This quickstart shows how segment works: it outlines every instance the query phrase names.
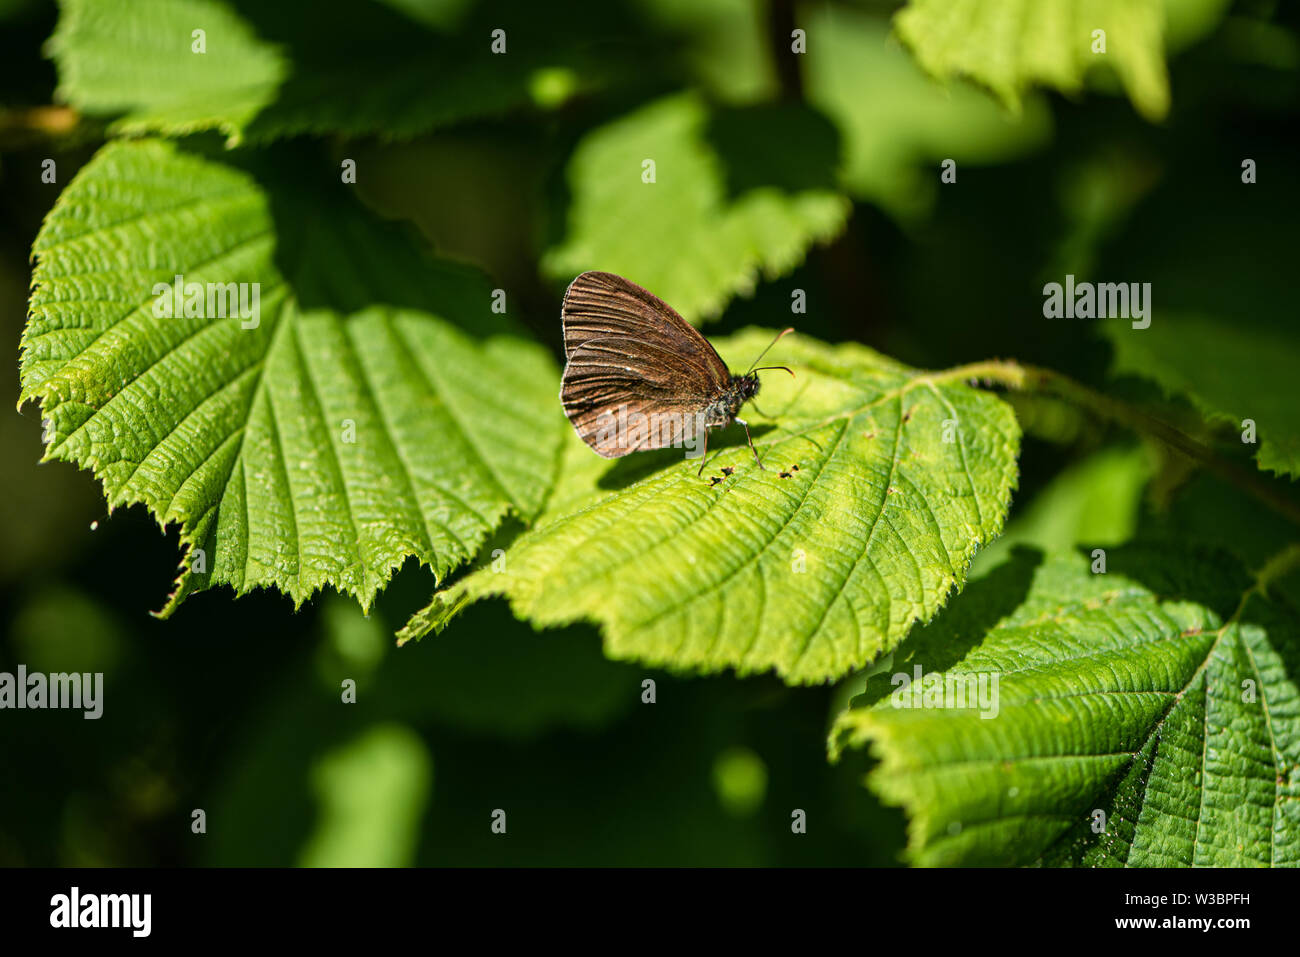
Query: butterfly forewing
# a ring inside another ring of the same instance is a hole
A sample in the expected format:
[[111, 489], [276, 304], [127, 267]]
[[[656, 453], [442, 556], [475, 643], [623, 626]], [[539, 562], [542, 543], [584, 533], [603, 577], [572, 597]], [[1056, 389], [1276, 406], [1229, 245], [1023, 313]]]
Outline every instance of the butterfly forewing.
[[620, 337], [656, 345], [706, 368], [712, 386], [720, 388], [726, 385], [729, 373], [725, 365], [707, 340], [666, 303], [643, 288], [615, 274], [590, 270], [578, 276], [567, 289], [562, 308], [562, 320], [566, 360], [575, 348], [593, 339], [609, 337]]
[[642, 288], [614, 274], [587, 271], [574, 280], [566, 293], [563, 309], [566, 366], [560, 395], [567, 415], [582, 439], [603, 457], [617, 457], [636, 451], [681, 444], [697, 430], [695, 416], [726, 387], [731, 375], [711, 345], [674, 310]]

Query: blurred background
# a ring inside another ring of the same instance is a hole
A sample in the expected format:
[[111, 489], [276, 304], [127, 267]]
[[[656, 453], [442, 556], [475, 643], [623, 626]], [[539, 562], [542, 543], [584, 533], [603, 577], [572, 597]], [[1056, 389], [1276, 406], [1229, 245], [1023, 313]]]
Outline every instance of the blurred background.
[[[108, 514], [94, 478], [63, 463], [43, 464], [39, 410], [3, 407], [0, 432], [0, 670], [104, 672], [106, 707], [98, 722], [71, 711], [0, 713], [0, 865], [302, 864], [898, 865], [906, 822], [862, 787], [867, 756], [826, 763], [826, 726], [865, 680], [859, 675], [835, 687], [787, 688], [773, 678], [688, 677], [605, 660], [594, 628], [533, 632], [498, 601], [469, 609], [445, 635], [397, 650], [391, 635], [430, 595], [433, 580], [411, 564], [398, 574], [368, 618], [342, 597], [322, 595], [295, 614], [287, 597], [216, 590], [194, 596], [168, 621], [157, 620], [179, 559], [176, 538], [137, 507]], [[935, 83], [889, 33], [897, 4], [662, 0], [574, 4], [562, 28], [525, 4], [389, 0], [386, 11], [450, 36], [481, 36], [494, 19], [560, 34], [581, 65], [534, 74], [531, 103], [396, 143], [365, 139], [346, 148], [368, 172], [358, 188], [374, 210], [411, 219], [443, 255], [475, 263], [513, 292], [534, 335], [557, 348], [562, 287], [540, 264], [566, 232], [567, 162], [586, 133], [671, 92], [695, 88], [715, 106], [710, 134], [733, 192], [765, 179], [834, 186], [854, 200], [847, 228], [784, 275], [729, 303], [705, 332], [787, 324], [792, 287], [821, 305], [798, 319], [799, 330], [831, 342], [857, 340], [921, 368], [1011, 355], [1159, 404], [1176, 420], [1200, 420], [1138, 379], [1108, 379], [1112, 349], [1095, 323], [1043, 323], [1041, 284], [1064, 275], [1153, 283], [1158, 318], [1196, 311], [1245, 336], [1294, 325], [1300, 20], [1295, 3], [1171, 1], [1165, 4], [1172, 108], [1159, 122], [1144, 118], [1103, 66], [1078, 96], [1031, 90], [1016, 111], [966, 82]], [[1158, 453], [1052, 402], [1017, 400], [1027, 435], [1008, 537], [977, 559], [978, 578], [1018, 543], [1122, 542], [1142, 526], [1227, 541], [1252, 507], [1206, 479], [1190, 481]], [[46, 0], [0, 0], [0, 328], [11, 355], [0, 371], [0, 394], [18, 397], [17, 346], [25, 319], [31, 243], [62, 186], [40, 182], [41, 160], [56, 157], [63, 184], [104, 139], [104, 125], [54, 106], [58, 72], [43, 51], [60, 11]], [[834, 51], [791, 69], [789, 26], [824, 23]], [[754, 142], [746, 133], [771, 110], [795, 110], [806, 136]], [[1260, 180], [1243, 194], [1241, 159], [1255, 159]], [[357, 680], [357, 704], [339, 705], [340, 681]], [[940, 184], [939, 163], [956, 159], [958, 183]], [[494, 810], [507, 812], [507, 836], [491, 833]], [[793, 810], [807, 812], [807, 834], [791, 833]], [[193, 810], [206, 811], [207, 833], [191, 833]], [[656, 704], [641, 703], [644, 680], [656, 681]]]

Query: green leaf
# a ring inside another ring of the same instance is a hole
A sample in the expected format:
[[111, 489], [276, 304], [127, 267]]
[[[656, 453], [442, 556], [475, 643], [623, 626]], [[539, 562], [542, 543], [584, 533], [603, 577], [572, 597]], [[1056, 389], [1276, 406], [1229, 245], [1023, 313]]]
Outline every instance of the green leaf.
[[314, 828], [301, 849], [298, 864], [304, 867], [409, 867], [419, 843], [420, 826], [432, 788], [433, 762], [421, 737], [404, 725], [390, 723], [375, 725], [317, 759], [309, 774], [317, 805]]
[[[1090, 554], [1017, 551], [1011, 561], [972, 586], [943, 618], [921, 633], [894, 659], [893, 671], [952, 692], [921, 707], [886, 674], [873, 679], [862, 706], [841, 714], [831, 734], [831, 754], [869, 745], [880, 762], [866, 780], [884, 801], [905, 807], [910, 819], [908, 856], [925, 865], [1032, 863], [1147, 866], [1300, 864], [1300, 615], [1268, 590], [1271, 582], [1300, 561], [1300, 548], [1285, 552], [1254, 578], [1225, 551], [1129, 546], [1109, 551], [1105, 574], [1093, 574]], [[976, 707], [958, 707], [957, 688], [975, 688], [992, 693]]]
[[1300, 339], [1279, 323], [1223, 321], [1201, 315], [1164, 313], [1146, 329], [1134, 330], [1111, 323], [1102, 324], [1101, 331], [1115, 346], [1112, 373], [1140, 375], [1155, 380], [1168, 394], [1186, 396], [1210, 421], [1225, 423], [1239, 435], [1246, 430], [1245, 419], [1254, 422], [1258, 467], [1292, 478], [1300, 478], [1300, 402], [1296, 401], [1292, 383], [1300, 362]]
[[[403, 641], [442, 627], [467, 603], [493, 593], [507, 596], [516, 614], [544, 627], [586, 618], [601, 624], [609, 657], [707, 672], [733, 667], [740, 675], [773, 670], [790, 683], [812, 683], [838, 677], [894, 647], [915, 620], [926, 620], [942, 605], [978, 547], [999, 532], [1015, 482], [1019, 431], [1012, 411], [999, 399], [938, 375], [922, 374], [856, 345], [833, 347], [789, 336], [768, 357], [794, 366], [798, 379], [769, 374], [758, 402], [774, 416], [772, 427], [752, 413], [749, 421], [767, 470], [757, 468], [738, 428], [713, 436], [712, 448], [728, 441], [700, 478], [697, 459], [681, 460], [681, 449], [639, 454], [613, 463], [600, 459], [571, 435], [561, 480], [546, 513], [504, 553], [504, 567], [484, 567], [441, 594], [402, 631]], [[724, 359], [747, 362], [772, 340], [766, 331], [752, 330], [718, 343]], [[724, 466], [736, 470], [717, 485], [709, 484]]]
[[697, 85], [703, 88], [711, 98], [733, 103], [766, 101], [778, 97], [780, 90], [766, 36], [767, 10], [747, 0], [711, 0], [707, 4], [694, 0], [636, 0], [636, 6], [643, 9], [648, 20], [672, 36]]
[[[912, 0], [895, 18], [895, 30], [927, 71], [942, 79], [964, 74], [993, 90], [1010, 108], [1018, 109], [1023, 91], [1034, 85], [1046, 85], [1071, 94], [1081, 92], [1088, 69], [1105, 64], [1114, 68], [1136, 109], [1148, 119], [1159, 120], [1168, 113], [1170, 98], [1163, 48], [1164, 0], [1064, 0], [1052, 4], [1033, 0], [967, 0], [961, 4], [945, 0]], [[1096, 30], [1104, 30], [1105, 52], [1094, 52]]]
[[866, 12], [830, 5], [809, 11], [809, 52], [803, 58], [808, 101], [834, 119], [844, 136], [844, 154], [840, 169], [840, 183], [854, 195], [871, 201], [899, 219], [911, 219], [929, 210], [939, 189], [936, 165], [943, 159], [953, 158], [960, 169], [1009, 161], [1046, 146], [1052, 135], [1052, 114], [1041, 96], [1028, 97], [1019, 116], [1012, 116], [981, 91], [961, 82], [943, 87], [926, 74], [897, 42], [891, 42], [887, 25]]
[[[241, 595], [256, 587], [277, 587], [300, 603], [326, 584], [353, 595], [367, 608], [394, 568], [413, 555], [440, 577], [469, 558], [510, 509], [526, 517], [537, 511], [556, 467], [560, 432], [551, 414], [555, 370], [548, 355], [491, 312], [492, 293], [474, 272], [426, 257], [402, 232], [373, 220], [334, 182], [313, 185], [311, 156], [281, 155], [254, 174], [160, 142], [110, 143], [66, 187], [37, 237], [31, 315], [22, 340], [21, 401], [39, 398], [50, 435], [47, 456], [90, 468], [103, 483], [110, 508], [141, 502], [162, 524], [177, 523], [188, 555], [166, 614], [193, 590], [228, 583]], [[184, 284], [245, 284], [250, 316], [255, 283], [261, 313], [255, 329], [216, 299], [195, 302], [201, 315], [158, 318], [158, 289], [180, 275]]]
[[[1296, 526], [1286, 521], [1279, 521], [1279, 514], [1260, 500], [1210, 473], [1200, 471], [1178, 488], [1164, 508], [1150, 509], [1143, 516], [1137, 534], [1140, 538], [1163, 541], [1181, 541], [1230, 550], [1248, 567], [1262, 566], [1273, 554], [1284, 549], [1296, 536]], [[1300, 604], [1300, 588], [1289, 593], [1293, 602]], [[1274, 582], [1275, 590], [1283, 584], [1283, 578]]]
[[1157, 466], [1155, 454], [1149, 447], [1138, 445], [1102, 450], [1060, 472], [1024, 508], [1022, 495], [1002, 536], [980, 555], [971, 577], [977, 577], [983, 569], [992, 569], [1002, 564], [1013, 549], [1027, 544], [1048, 549], [1081, 545], [1089, 548], [1121, 544], [1130, 540], [1139, 521], [1143, 493]]
[[[142, 0], [129, 4], [111, 4], [93, 0], [61, 0], [62, 16], [47, 48], [61, 72], [57, 97], [86, 113], [98, 115], [127, 114], [115, 128], [128, 133], [151, 131], [180, 134], [217, 129], [236, 142], [254, 118], [271, 104], [291, 68], [279, 48], [259, 37], [253, 27], [229, 4], [215, 0]], [[212, 53], [193, 53], [194, 30], [211, 35]]]
[[[62, 17], [48, 47], [60, 72], [59, 98], [94, 116], [123, 114], [112, 129], [117, 132], [183, 135], [206, 130], [221, 131], [233, 145], [305, 133], [375, 134], [396, 140], [467, 118], [497, 113], [528, 104], [543, 81], [564, 69], [574, 88], [598, 85], [609, 71], [586, 52], [563, 24], [520, 7], [495, 11], [452, 32], [436, 30], [377, 3], [322, 4], [312, 0], [288, 0], [251, 4], [220, 0], [133, 0], [129, 4], [100, 0], [61, 0]], [[507, 27], [507, 54], [492, 54], [492, 27]], [[200, 29], [204, 52], [195, 50]]]
[[[543, 271], [562, 283], [591, 267], [619, 273], [656, 293], [691, 322], [716, 315], [736, 293], [749, 294], [761, 276], [775, 279], [800, 263], [812, 243], [830, 241], [844, 227], [850, 208], [848, 200], [823, 184], [793, 189], [759, 184], [731, 196], [723, 158], [708, 139], [710, 114], [701, 100], [690, 93], [659, 100], [590, 133], [578, 144], [567, 171], [572, 198], [565, 239], [543, 257]], [[743, 133], [757, 141], [758, 157], [773, 137], [780, 138], [782, 128], [765, 124], [773, 114], [762, 110], [748, 117]], [[645, 182], [646, 160], [654, 162], [654, 182]], [[784, 117], [799, 123], [793, 111]]]

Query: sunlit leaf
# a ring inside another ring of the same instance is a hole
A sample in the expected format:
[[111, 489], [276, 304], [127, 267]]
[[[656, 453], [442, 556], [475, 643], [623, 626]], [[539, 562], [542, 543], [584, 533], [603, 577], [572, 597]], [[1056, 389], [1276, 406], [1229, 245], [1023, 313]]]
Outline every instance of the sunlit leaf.
[[[441, 627], [466, 603], [490, 594], [505, 594], [518, 615], [545, 626], [586, 618], [601, 623], [607, 655], [686, 669], [750, 673], [774, 669], [787, 682], [817, 682], [840, 676], [894, 646], [917, 620], [928, 620], [963, 579], [970, 558], [1000, 530], [1015, 479], [1019, 431], [1010, 407], [997, 398], [941, 376], [920, 373], [856, 345], [832, 346], [788, 337], [777, 348], [799, 377], [768, 376], [759, 401], [774, 423], [749, 415], [767, 469], [759, 469], [739, 433], [697, 477], [698, 462], [673, 449], [607, 463], [571, 436], [561, 480], [544, 516], [505, 552], [503, 567], [481, 569], [441, 594], [402, 633], [408, 639]], [[723, 358], [752, 358], [772, 337], [755, 329], [720, 343]]]
[[1103, 65], [1111, 67], [1118, 75], [1135, 107], [1148, 119], [1161, 119], [1169, 111], [1170, 93], [1164, 58], [1165, 0], [1062, 0], [1050, 3], [1039, 0], [964, 0], [912, 0], [895, 18], [896, 31], [928, 71], [940, 77], [966, 75], [985, 85], [1012, 107], [1017, 107], [1025, 90], [1039, 84], [1070, 93], [1082, 91], [1088, 70]]
[[905, 220], [928, 210], [940, 187], [940, 162], [951, 158], [957, 165], [959, 183], [970, 168], [1013, 160], [1046, 146], [1052, 134], [1052, 117], [1042, 97], [1028, 96], [1019, 115], [1012, 115], [980, 90], [962, 82], [943, 86], [925, 73], [889, 33], [888, 24], [864, 11], [830, 5], [811, 9], [808, 22], [809, 52], [802, 56], [808, 100], [835, 120], [845, 139], [839, 177], [845, 189]]
[[[716, 315], [734, 295], [751, 292], [761, 277], [774, 278], [799, 265], [811, 245], [831, 239], [843, 228], [850, 203], [827, 183], [813, 182], [806, 189], [756, 183], [742, 191], [726, 174], [744, 167], [738, 161], [729, 171], [708, 135], [716, 129], [703, 102], [694, 95], [684, 94], [657, 101], [592, 132], [579, 143], [567, 171], [572, 198], [565, 237], [543, 257], [543, 270], [561, 283], [590, 268], [619, 273], [659, 295], [691, 322]], [[809, 128], [806, 112], [760, 112], [741, 117], [739, 136], [752, 138], [754, 148], [736, 159], [750, 161], [786, 134]], [[833, 170], [833, 156], [827, 158], [827, 174]], [[795, 170], [799, 176], [820, 171]]]

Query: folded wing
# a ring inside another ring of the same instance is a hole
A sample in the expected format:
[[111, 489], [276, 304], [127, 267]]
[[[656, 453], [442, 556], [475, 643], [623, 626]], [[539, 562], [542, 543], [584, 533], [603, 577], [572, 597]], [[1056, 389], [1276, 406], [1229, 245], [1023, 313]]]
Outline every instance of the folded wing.
[[717, 385], [705, 367], [683, 360], [679, 354], [645, 340], [611, 336], [591, 339], [569, 352], [560, 395], [564, 410], [580, 437], [597, 453], [610, 459], [637, 451], [690, 444], [704, 426], [698, 415], [717, 395]]
[[667, 304], [641, 287], [615, 274], [589, 270], [578, 276], [566, 290], [562, 311], [565, 357], [569, 358], [575, 349], [595, 339], [625, 337], [668, 352], [678, 357], [679, 363], [698, 368], [718, 390], [726, 386], [729, 375], [725, 365], [707, 340]]

